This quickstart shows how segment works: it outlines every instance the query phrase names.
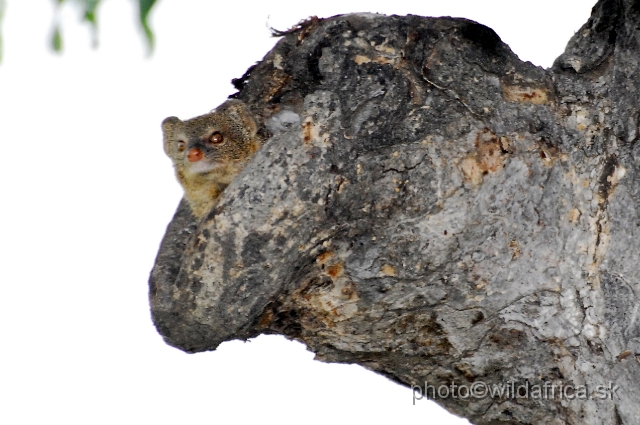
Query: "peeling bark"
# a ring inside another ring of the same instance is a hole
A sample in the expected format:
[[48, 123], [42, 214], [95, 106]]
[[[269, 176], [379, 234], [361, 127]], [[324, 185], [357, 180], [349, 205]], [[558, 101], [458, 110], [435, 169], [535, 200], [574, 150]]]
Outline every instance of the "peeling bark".
[[[168, 344], [189, 352], [212, 350], [225, 341], [273, 332], [302, 342], [324, 362], [357, 363], [406, 386], [442, 385], [559, 384], [589, 387], [588, 398], [436, 397], [438, 404], [476, 424], [640, 424], [640, 268], [640, 228], [639, 205], [640, 151], [638, 140], [640, 2], [633, 0], [604, 0], [595, 5], [592, 17], [570, 41], [565, 52], [548, 71], [520, 61], [490, 28], [462, 19], [357, 14], [310, 20], [286, 34], [266, 58], [235, 83], [240, 92], [235, 96], [251, 106], [269, 139], [241, 175], [229, 186], [207, 218], [197, 224], [183, 202], [167, 231], [149, 282], [153, 320]], [[620, 389], [603, 400], [591, 398], [598, 385], [616, 385]]]

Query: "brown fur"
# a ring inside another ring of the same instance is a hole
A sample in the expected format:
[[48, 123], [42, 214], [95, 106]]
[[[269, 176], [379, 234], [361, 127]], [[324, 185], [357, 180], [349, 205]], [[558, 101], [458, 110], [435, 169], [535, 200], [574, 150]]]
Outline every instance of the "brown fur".
[[[256, 150], [260, 147], [255, 120], [246, 105], [242, 101], [232, 99], [227, 101], [210, 113], [184, 121], [174, 117], [168, 117], [162, 123], [165, 153], [172, 159], [177, 177], [184, 190], [186, 199], [196, 217], [202, 218], [210, 211], [221, 193], [246, 164]], [[188, 154], [191, 149], [199, 149], [203, 155], [202, 161], [189, 162]], [[211, 138], [214, 133], [220, 133], [225, 141], [217, 144], [211, 143]]]

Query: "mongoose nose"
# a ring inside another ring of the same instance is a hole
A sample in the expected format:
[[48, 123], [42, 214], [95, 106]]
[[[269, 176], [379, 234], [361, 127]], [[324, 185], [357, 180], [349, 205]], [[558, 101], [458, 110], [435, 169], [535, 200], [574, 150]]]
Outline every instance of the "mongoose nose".
[[203, 157], [204, 156], [202, 151], [201, 150], [196, 148], [191, 148], [188, 153], [187, 158], [189, 162], [195, 162], [200, 161]]

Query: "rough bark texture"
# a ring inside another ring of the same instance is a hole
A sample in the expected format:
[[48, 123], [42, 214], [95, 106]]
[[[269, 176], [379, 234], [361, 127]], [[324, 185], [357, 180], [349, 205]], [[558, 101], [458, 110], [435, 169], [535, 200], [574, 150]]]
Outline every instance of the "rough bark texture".
[[357, 363], [405, 385], [488, 383], [589, 385], [589, 397], [598, 385], [616, 384], [621, 389], [605, 399], [437, 398], [437, 403], [477, 424], [640, 424], [640, 268], [640, 149], [638, 139], [640, 1], [604, 0], [595, 7], [592, 16], [549, 71], [520, 61], [492, 30], [469, 20], [358, 14], [309, 21], [285, 35], [265, 59], [236, 82], [238, 97], [248, 103], [272, 136], [204, 221], [196, 223], [183, 202], [167, 231], [150, 280], [150, 298], [154, 322], [167, 343], [189, 352], [212, 350], [224, 341], [274, 332], [305, 343], [322, 361]]

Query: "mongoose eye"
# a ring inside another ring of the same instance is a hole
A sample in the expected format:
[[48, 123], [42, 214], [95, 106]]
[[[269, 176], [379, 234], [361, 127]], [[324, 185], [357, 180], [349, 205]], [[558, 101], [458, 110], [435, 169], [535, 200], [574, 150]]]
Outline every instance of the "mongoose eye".
[[211, 135], [210, 140], [210, 142], [214, 144], [220, 144], [224, 142], [224, 139], [221, 133], [219, 132], [215, 132]]
[[185, 151], [186, 147], [186, 143], [183, 141], [178, 141], [177, 144], [178, 147], [177, 148], [178, 152], [182, 152]]

